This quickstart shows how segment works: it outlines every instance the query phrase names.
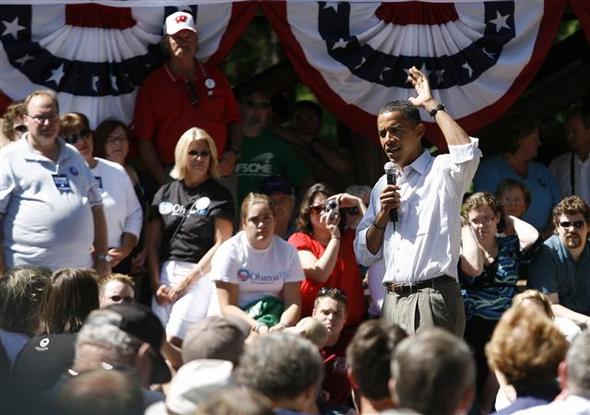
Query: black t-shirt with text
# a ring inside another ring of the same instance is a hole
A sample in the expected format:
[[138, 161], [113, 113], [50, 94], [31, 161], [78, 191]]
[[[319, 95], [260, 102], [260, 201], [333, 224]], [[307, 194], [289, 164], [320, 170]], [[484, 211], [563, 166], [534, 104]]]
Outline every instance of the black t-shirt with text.
[[229, 191], [213, 179], [211, 178], [195, 187], [188, 187], [181, 181], [175, 181], [164, 185], [157, 191], [152, 202], [151, 217], [161, 219], [163, 223], [163, 230], [160, 255], [160, 261], [175, 260], [197, 263], [201, 258], [214, 244], [215, 228], [215, 218], [221, 218], [226, 219], [233, 223], [235, 212], [233, 200]]

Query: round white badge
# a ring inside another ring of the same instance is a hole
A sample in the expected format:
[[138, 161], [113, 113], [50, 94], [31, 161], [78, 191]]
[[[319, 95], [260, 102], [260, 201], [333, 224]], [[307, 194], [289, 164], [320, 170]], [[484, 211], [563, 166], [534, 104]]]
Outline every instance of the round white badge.
[[50, 339], [48, 338], [44, 338], [40, 340], [39, 345], [39, 346], [44, 348], [50, 343]]
[[215, 88], [216, 84], [214, 80], [210, 78], [207, 78], [204, 83], [206, 87], [206, 88], [211, 89]]
[[174, 206], [172, 203], [168, 202], [161, 202], [158, 206], [159, 213], [163, 215], [165, 215], [169, 214], [173, 212]]
[[204, 210], [208, 208], [211, 202], [210, 198], [206, 197], [200, 197], [195, 203], [195, 208], [199, 211]]

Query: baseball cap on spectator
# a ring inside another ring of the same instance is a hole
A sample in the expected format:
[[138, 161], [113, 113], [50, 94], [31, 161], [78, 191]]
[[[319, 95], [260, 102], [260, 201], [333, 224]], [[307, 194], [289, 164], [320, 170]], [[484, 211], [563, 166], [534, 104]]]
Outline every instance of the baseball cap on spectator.
[[161, 348], [165, 338], [165, 331], [159, 319], [147, 308], [139, 304], [114, 304], [105, 308], [91, 312], [84, 325], [100, 325], [109, 324], [138, 339], [143, 342], [149, 343], [153, 350], [151, 356], [153, 367], [151, 383], [163, 383], [168, 382], [171, 378], [170, 370], [161, 353]]
[[145, 415], [163, 415], [171, 413], [179, 415], [189, 415], [193, 414], [199, 403], [204, 401], [210, 396], [223, 388], [234, 385], [232, 374], [233, 364], [227, 360], [203, 359], [189, 362], [182, 366], [175, 375], [170, 384], [165, 402], [159, 402], [152, 405], [146, 410]]
[[164, 31], [166, 35], [173, 35], [183, 30], [189, 30], [196, 33], [197, 32], [195, 23], [192, 14], [185, 12], [180, 11], [172, 14], [167, 17], [165, 21]]
[[217, 359], [229, 361], [236, 365], [243, 351], [244, 343], [249, 334], [249, 326], [244, 320], [238, 317], [230, 316], [224, 317], [216, 316], [212, 316], [195, 323], [189, 330], [183, 342], [182, 349], [182, 358], [185, 363], [199, 359]]
[[71, 333], [42, 335], [34, 337], [26, 344], [19, 354], [12, 369], [11, 385], [17, 394], [24, 393], [31, 399], [40, 393], [53, 387], [58, 380], [73, 364], [75, 353], [75, 344], [76, 334]]
[[269, 196], [275, 194], [285, 194], [291, 196], [294, 194], [294, 189], [289, 183], [287, 179], [281, 176], [270, 176], [263, 181], [260, 186], [260, 192]]

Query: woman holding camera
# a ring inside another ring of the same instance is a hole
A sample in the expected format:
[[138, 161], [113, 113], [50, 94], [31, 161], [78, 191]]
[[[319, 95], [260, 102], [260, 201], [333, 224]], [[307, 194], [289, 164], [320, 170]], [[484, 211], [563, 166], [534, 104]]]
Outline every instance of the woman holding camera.
[[299, 256], [305, 275], [305, 279], [301, 285], [302, 316], [310, 316], [313, 309], [315, 299], [320, 288], [327, 286], [343, 289], [348, 299], [348, 315], [346, 326], [358, 325], [363, 321], [365, 314], [365, 302], [360, 271], [355, 259], [353, 244], [355, 235], [354, 230], [343, 228], [346, 221], [341, 218], [351, 210], [358, 210], [364, 215], [365, 206], [361, 199], [346, 193], [334, 195], [323, 183], [317, 183], [309, 188], [303, 198], [297, 222], [298, 231], [289, 238], [289, 242], [297, 248]]

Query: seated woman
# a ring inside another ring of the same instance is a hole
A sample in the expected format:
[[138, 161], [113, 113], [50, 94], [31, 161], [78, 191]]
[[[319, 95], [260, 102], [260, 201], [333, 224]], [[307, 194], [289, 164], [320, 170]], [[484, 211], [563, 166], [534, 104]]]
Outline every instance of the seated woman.
[[241, 207], [241, 218], [242, 230], [220, 246], [213, 258], [211, 276], [215, 281], [220, 307], [222, 314], [239, 316], [248, 322], [252, 330], [260, 334], [270, 331], [279, 331], [296, 324], [300, 316], [300, 300], [299, 285], [304, 275], [295, 248], [274, 234], [274, 213], [272, 203], [266, 195], [251, 193], [244, 200]]
[[193, 127], [181, 136], [175, 148], [175, 165], [170, 174], [175, 180], [162, 186], [155, 195], [152, 203], [147, 235], [148, 256], [147, 261], [154, 295], [152, 309], [166, 328], [169, 342], [180, 347], [189, 325], [205, 317], [214, 286], [208, 275], [211, 258], [221, 244], [233, 234], [234, 203], [228, 190], [216, 181], [218, 161], [215, 143], [205, 130]]
[[[365, 318], [365, 300], [361, 274], [355, 258], [353, 243], [355, 235], [354, 230], [350, 229], [341, 231], [344, 225], [342, 218], [347, 209], [356, 208], [362, 217], [365, 211], [365, 206], [361, 199], [346, 193], [334, 195], [322, 183], [317, 183], [309, 188], [302, 200], [297, 225], [298, 231], [289, 238], [289, 242], [297, 248], [306, 279], [301, 283], [302, 315], [307, 316], [311, 315], [318, 292], [323, 287], [327, 286], [342, 289], [348, 298], [348, 316], [346, 326], [354, 326], [360, 324]], [[329, 199], [338, 202], [340, 213], [332, 216], [326, 208], [326, 203]]]
[[[521, 262], [528, 260], [528, 250], [538, 238], [538, 233], [534, 227], [513, 216], [505, 215], [501, 204], [492, 194], [479, 192], [470, 196], [463, 205], [462, 249], [460, 258], [459, 273], [465, 306], [466, 318], [465, 339], [474, 350], [478, 371], [478, 390], [483, 410], [491, 405], [489, 399], [495, 392], [493, 378], [487, 381], [489, 371], [484, 353], [484, 347], [491, 337], [494, 328], [502, 314], [510, 307], [512, 298], [517, 292], [516, 284], [519, 278], [519, 266]], [[487, 382], [491, 391], [483, 391]]]
[[131, 261], [129, 256], [137, 244], [143, 223], [143, 215], [141, 206], [136, 196], [130, 179], [124, 168], [118, 164], [94, 156], [94, 136], [89, 127], [89, 120], [84, 114], [73, 112], [64, 114], [60, 120], [60, 134], [68, 144], [72, 144], [81, 154], [90, 168], [101, 194], [107, 226], [108, 244], [109, 248], [108, 259], [114, 272], [129, 273]]

